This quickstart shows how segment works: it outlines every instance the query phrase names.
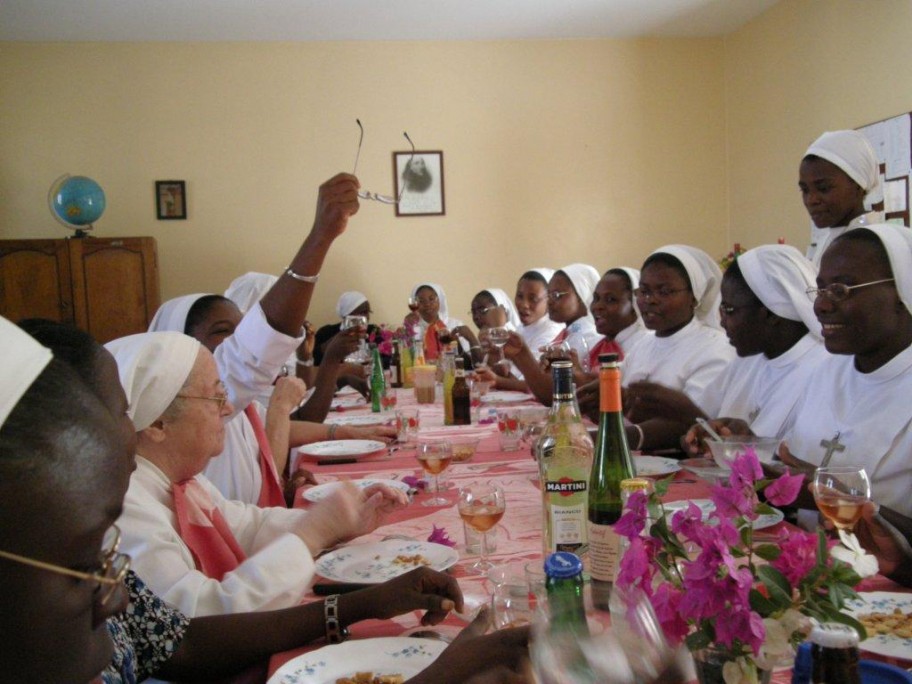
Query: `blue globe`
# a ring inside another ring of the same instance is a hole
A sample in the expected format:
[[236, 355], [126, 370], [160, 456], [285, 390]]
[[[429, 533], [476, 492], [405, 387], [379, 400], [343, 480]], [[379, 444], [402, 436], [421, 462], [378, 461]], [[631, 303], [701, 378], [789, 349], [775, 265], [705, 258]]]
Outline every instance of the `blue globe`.
[[56, 181], [52, 187], [49, 199], [49, 203], [54, 216], [61, 222], [68, 226], [77, 227], [89, 226], [99, 219], [105, 210], [106, 204], [105, 194], [99, 184], [90, 178], [83, 176], [70, 176], [66, 175]]

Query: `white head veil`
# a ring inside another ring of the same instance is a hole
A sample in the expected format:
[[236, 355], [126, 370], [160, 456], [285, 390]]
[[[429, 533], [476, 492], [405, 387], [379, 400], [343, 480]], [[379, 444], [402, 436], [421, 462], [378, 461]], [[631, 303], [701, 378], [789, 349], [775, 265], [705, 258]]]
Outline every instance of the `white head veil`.
[[695, 247], [684, 245], [666, 245], [653, 252], [653, 254], [668, 254], [678, 259], [686, 271], [697, 305], [694, 312], [697, 318], [705, 324], [718, 329], [721, 327], [718, 309], [721, 301], [720, 288], [722, 274], [719, 265], [705, 252]]
[[867, 139], [862, 133], [852, 130], [838, 130], [824, 133], [810, 145], [805, 154], [817, 156], [837, 166], [865, 191], [865, 205], [869, 210], [873, 204], [883, 200], [883, 193], [880, 178], [879, 165], [874, 151]]
[[514, 303], [509, 297], [504, 290], [497, 288], [487, 288], [482, 292], [487, 292], [494, 300], [496, 304], [504, 308], [506, 312], [508, 322], [518, 330], [522, 324]]
[[[629, 267], [615, 267], [608, 270], [611, 271], [623, 271], [627, 276], [630, 281], [631, 289], [632, 292], [636, 290], [639, 286], [640, 276], [640, 271], [641, 270]], [[631, 294], [633, 308], [638, 318], [642, 317], [637, 301], [636, 296]]]
[[158, 419], [171, 404], [189, 377], [202, 346], [196, 339], [178, 332], [147, 332], [120, 338], [107, 343], [105, 347], [114, 357], [117, 363], [120, 379], [128, 398], [130, 407], [128, 411], [137, 431], [145, 429]]
[[411, 297], [414, 298], [417, 296], [417, 291], [423, 287], [428, 287], [434, 290], [438, 298], [439, 304], [439, 309], [438, 316], [445, 324], [449, 318], [448, 313], [447, 301], [445, 293], [442, 287], [438, 284], [427, 282], [423, 282], [414, 286], [411, 291]]
[[896, 287], [901, 300], [912, 314], [912, 231], [907, 227], [888, 224], [873, 224], [855, 230], [867, 230], [875, 234], [883, 245], [888, 256]]
[[547, 286], [556, 270], [548, 268], [541, 267], [539, 268], [532, 268], [527, 270], [531, 272], [537, 273], [543, 277]]
[[813, 309], [813, 304], [806, 290], [816, 286], [816, 270], [811, 262], [792, 245], [761, 245], [749, 250], [737, 257], [737, 263], [750, 289], [766, 308], [782, 318], [802, 322], [817, 339], [822, 339], [821, 328]]
[[188, 314], [193, 305], [201, 298], [208, 296], [208, 293], [197, 293], [174, 298], [163, 303], [157, 311], [150, 324], [148, 332], [155, 332], [170, 331], [184, 333]]
[[590, 265], [582, 263], [576, 263], [562, 267], [559, 271], [565, 274], [573, 286], [576, 293], [585, 306], [587, 316], [594, 326], [594, 319], [589, 309], [591, 305], [594, 291], [600, 279], [600, 275], [596, 269]]
[[5, 318], [0, 317], [0, 348], [3, 352], [0, 356], [0, 428], [5, 422], [9, 415], [27, 391], [51, 361], [53, 356], [51, 351], [37, 342], [34, 338]]
[[342, 294], [339, 298], [336, 307], [336, 312], [340, 319], [352, 313], [357, 308], [369, 300], [363, 293], [356, 291], [349, 291]]
[[248, 272], [234, 279], [223, 295], [233, 301], [238, 307], [242, 314], [246, 313], [255, 303], [259, 302], [262, 298], [277, 281], [277, 277], [268, 273]]

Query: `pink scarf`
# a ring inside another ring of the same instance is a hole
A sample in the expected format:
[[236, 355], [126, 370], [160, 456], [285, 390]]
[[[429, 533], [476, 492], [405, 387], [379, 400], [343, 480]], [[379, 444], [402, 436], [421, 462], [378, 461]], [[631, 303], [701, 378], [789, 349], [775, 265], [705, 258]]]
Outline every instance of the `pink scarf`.
[[172, 484], [172, 491], [179, 535], [189, 548], [194, 558], [196, 567], [208, 577], [221, 581], [225, 574], [237, 568], [247, 557], [238, 544], [222, 513], [214, 504], [210, 496], [194, 477], [179, 483]]
[[258, 460], [262, 483], [257, 505], [261, 507], [286, 507], [283, 491], [263, 423], [254, 405], [250, 403], [244, 412], [252, 427], [259, 447]]
[[569, 334], [569, 329], [566, 327], [551, 341], [550, 345], [555, 345], [559, 344], [563, 342], [568, 338]]

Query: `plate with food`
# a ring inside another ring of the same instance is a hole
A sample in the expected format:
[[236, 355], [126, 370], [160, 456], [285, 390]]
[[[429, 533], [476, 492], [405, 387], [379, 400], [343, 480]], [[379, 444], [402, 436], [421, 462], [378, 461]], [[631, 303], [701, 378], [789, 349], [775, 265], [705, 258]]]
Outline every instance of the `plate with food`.
[[430, 542], [403, 540], [398, 539], [366, 544], [354, 544], [337, 549], [324, 555], [317, 560], [315, 568], [317, 573], [323, 577], [340, 582], [373, 584], [380, 583], [405, 573], [417, 567], [426, 566], [442, 572], [459, 561], [458, 552], [447, 546]]
[[401, 637], [381, 637], [377, 638], [349, 640], [340, 644], [329, 645], [291, 659], [278, 669], [267, 684], [400, 684], [423, 670], [435, 661], [448, 644], [437, 640]]
[[863, 624], [869, 637], [859, 645], [860, 649], [880, 655], [912, 661], [912, 593], [880, 592], [859, 592], [858, 598], [848, 602], [846, 612]]
[[646, 477], [652, 477], [663, 476], [675, 473], [681, 470], [681, 467], [677, 460], [671, 458], [655, 456], [633, 456], [633, 463], [637, 476]]
[[[316, 485], [305, 490], [302, 496], [306, 500], [312, 502], [317, 502], [323, 500], [343, 484], [340, 480]], [[365, 478], [361, 479], [350, 480], [349, 482], [360, 489], [364, 489], [376, 484], [382, 484], [395, 489], [408, 493], [410, 487], [405, 483], [395, 480], [377, 479]]]
[[385, 443], [377, 440], [334, 440], [311, 443], [298, 447], [298, 452], [301, 456], [323, 460], [340, 460], [355, 459], [375, 453], [384, 451], [387, 447]]
[[384, 414], [371, 414], [365, 415], [338, 415], [328, 416], [323, 422], [327, 424], [333, 424], [347, 426], [372, 426], [395, 422], [395, 414], [388, 413]]
[[533, 400], [534, 396], [527, 393], [515, 391], [490, 391], [480, 398], [481, 403], [486, 404], [507, 404], [518, 403]]
[[[715, 505], [711, 499], [693, 499], [668, 502], [663, 502], [667, 517], [670, 518], [676, 511], [686, 509], [690, 503], [697, 505], [700, 508], [703, 521], [707, 520], [708, 516], [715, 510]], [[755, 530], [762, 530], [773, 526], [781, 522], [784, 518], [784, 513], [777, 509], [772, 509], [772, 513], [764, 514], [760, 514], [751, 527]]]

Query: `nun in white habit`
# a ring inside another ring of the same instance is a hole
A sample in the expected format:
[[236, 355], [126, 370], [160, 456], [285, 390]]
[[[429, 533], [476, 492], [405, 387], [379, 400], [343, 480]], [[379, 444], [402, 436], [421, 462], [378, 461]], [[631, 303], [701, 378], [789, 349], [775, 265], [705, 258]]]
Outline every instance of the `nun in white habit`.
[[133, 557], [135, 569], [155, 593], [190, 617], [290, 607], [301, 601], [313, 574], [313, 555], [336, 541], [372, 531], [384, 512], [405, 502], [401, 494], [382, 487], [365, 496], [346, 487], [334, 501], [303, 511], [260, 507], [227, 500], [200, 474], [208, 461], [223, 449], [223, 420], [233, 411], [211, 353], [194, 339], [181, 333], [162, 332], [133, 335], [105, 345], [114, 356], [130, 405], [129, 414], [137, 430], [137, 468], [132, 477], [118, 524], [123, 534], [122, 549]]
[[555, 271], [549, 268], [533, 268], [523, 274], [518, 281], [514, 300], [520, 320], [519, 333], [537, 361], [540, 357], [542, 348], [553, 340], [561, 333], [565, 326], [552, 320], [549, 316], [547, 310], [548, 297], [547, 292], [548, 285]]
[[879, 164], [873, 149], [863, 134], [853, 130], [838, 130], [824, 133], [810, 145], [802, 159], [799, 171], [799, 186], [805, 206], [812, 220], [810, 243], [806, 255], [817, 267], [828, 245], [840, 235], [851, 229], [882, 222], [884, 213], [872, 210], [873, 205], [883, 200], [883, 195]]
[[[594, 319], [589, 309], [591, 305], [594, 291], [600, 279], [600, 274], [593, 266], [582, 263], [574, 263], [557, 270], [551, 280], [549, 286], [549, 317], [565, 324], [564, 330], [554, 339], [553, 343], [564, 342], [575, 352], [584, 371], [588, 371], [590, 352], [600, 341], [602, 337], [596, 329]], [[575, 295], [579, 308], [573, 308], [574, 301], [570, 294]], [[568, 292], [566, 288], [568, 283], [573, 292]]]
[[[649, 386], [657, 384], [683, 393], [707, 415], [718, 415], [719, 398], [712, 388], [735, 355], [719, 325], [719, 315], [721, 271], [713, 259], [699, 248], [682, 245], [668, 245], [653, 252], [644, 263], [636, 296], [636, 303], [644, 323], [654, 334], [643, 339], [627, 361], [623, 378], [632, 407], [639, 394], [653, 391]], [[631, 417], [637, 424], [652, 417], [633, 410]]]
[[[912, 235], [907, 228], [882, 223], [847, 232], [832, 243], [822, 258], [814, 307], [829, 356], [806, 384], [803, 396], [784, 435], [790, 452], [808, 472], [827, 461], [831, 465], [863, 464], [872, 484], [872, 499], [907, 516], [912, 516], [912, 402]], [[783, 460], [791, 464], [797, 463], [787, 456]]]

